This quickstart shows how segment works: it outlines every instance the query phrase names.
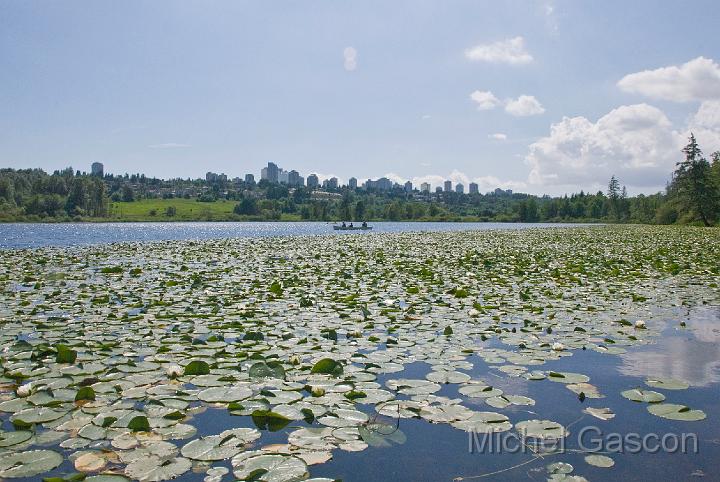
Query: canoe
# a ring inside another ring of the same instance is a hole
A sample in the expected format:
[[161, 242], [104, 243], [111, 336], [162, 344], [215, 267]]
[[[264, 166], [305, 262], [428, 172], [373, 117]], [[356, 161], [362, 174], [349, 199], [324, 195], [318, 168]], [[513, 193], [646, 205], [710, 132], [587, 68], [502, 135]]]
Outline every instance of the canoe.
[[348, 226], [342, 227], [344, 226], [333, 226], [334, 231], [335, 230], [343, 230], [341, 231], [348, 230], [371, 230], [374, 228], [371, 226], [364, 226], [366, 227], [360, 226], [354, 226], [352, 227]]

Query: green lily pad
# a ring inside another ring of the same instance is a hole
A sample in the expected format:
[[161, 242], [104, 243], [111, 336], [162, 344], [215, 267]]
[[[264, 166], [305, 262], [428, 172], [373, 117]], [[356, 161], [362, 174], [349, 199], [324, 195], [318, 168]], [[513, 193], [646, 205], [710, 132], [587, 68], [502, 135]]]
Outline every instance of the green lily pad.
[[63, 462], [63, 458], [59, 453], [49, 450], [33, 450], [31, 451], [12, 453], [7, 453], [0, 455], [0, 477], [7, 478], [23, 478], [32, 477], [56, 468]]
[[308, 473], [307, 465], [303, 460], [298, 457], [291, 456], [263, 454], [262, 452], [248, 452], [240, 454], [232, 459], [233, 472], [236, 478], [247, 480], [252, 480], [260, 482], [294, 482], [306, 478]]
[[210, 373], [210, 367], [207, 362], [200, 360], [195, 360], [186, 365], [183, 372], [185, 376], [194, 375], [205, 375]]
[[638, 402], [657, 403], [661, 402], [665, 400], [665, 396], [661, 393], [649, 390], [645, 390], [638, 388], [622, 391], [621, 394], [622, 396], [630, 400]]
[[279, 362], [270, 361], [268, 362], [257, 362], [250, 367], [247, 374], [252, 378], [257, 379], [270, 378], [285, 379], [285, 371], [283, 365]]
[[602, 455], [593, 454], [591, 455], [585, 456], [584, 461], [590, 465], [597, 467], [605, 468], [609, 468], [615, 465], [615, 463], [613, 459], [609, 457]]
[[683, 380], [668, 378], [648, 378], [645, 382], [647, 385], [656, 388], [668, 390], [683, 390], [688, 388], [689, 384]]
[[312, 374], [328, 374], [337, 377], [341, 376], [343, 373], [343, 368], [342, 364], [335, 360], [328, 358], [324, 358], [315, 363], [312, 368], [311, 371]]
[[657, 404], [648, 405], [647, 410], [654, 415], [667, 419], [685, 421], [699, 421], [706, 418], [706, 414], [701, 410], [690, 409], [689, 407], [680, 404], [664, 403]]

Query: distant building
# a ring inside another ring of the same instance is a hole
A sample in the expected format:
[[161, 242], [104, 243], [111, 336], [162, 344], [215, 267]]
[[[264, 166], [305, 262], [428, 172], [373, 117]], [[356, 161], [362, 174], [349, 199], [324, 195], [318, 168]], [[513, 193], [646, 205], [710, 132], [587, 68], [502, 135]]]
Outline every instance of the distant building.
[[207, 172], [206, 175], [206, 181], [210, 183], [217, 182], [226, 182], [227, 180], [227, 175], [223, 173], [224, 174], [219, 174], [212, 172]]
[[469, 194], [479, 194], [479, 187], [477, 183], [471, 182], [469, 185]]
[[513, 193], [512, 189], [504, 190], [500, 188], [496, 188], [494, 191], [494, 194], [498, 196], [502, 196], [504, 195], [511, 196]]
[[244, 179], [246, 184], [255, 184], [255, 179], [253, 174], [246, 174]]
[[287, 184], [291, 186], [297, 187], [305, 185], [304, 184], [304, 179], [303, 177], [299, 175], [299, 172], [295, 170], [291, 170], [288, 174], [288, 179]]
[[351, 189], [357, 189], [358, 185], [358, 182], [356, 178], [355, 177], [351, 177], [348, 182], [348, 187]]
[[413, 188], [412, 182], [411, 181], [407, 181], [404, 185], [404, 191], [408, 193], [412, 192]]
[[438, 194], [443, 192], [443, 188], [439, 186], [437, 186], [435, 190], [436, 194], [437, 192]]
[[323, 181], [323, 188], [328, 189], [337, 189], [338, 187], [338, 180], [335, 176], [331, 178]]
[[365, 189], [374, 189], [384, 191], [390, 191], [393, 187], [393, 182], [389, 179], [384, 177], [375, 181], [368, 179], [365, 183]]
[[452, 183], [450, 180], [446, 180], [444, 183], [444, 191], [447, 192], [451, 192], [452, 190]]
[[307, 178], [306, 183], [307, 187], [312, 189], [315, 188], [319, 187], [319, 179], [317, 175], [315, 174], [310, 174]]
[[429, 194], [431, 190], [431, 184], [426, 182], [421, 184], [421, 192], [423, 193], [427, 193]]
[[267, 167], [262, 169], [261, 174], [261, 179], [276, 183], [279, 182], [278, 175], [280, 170], [277, 165], [269, 161]]
[[464, 185], [460, 183], [458, 183], [455, 188], [455, 192], [459, 194], [463, 194], [464, 192]]
[[94, 162], [91, 166], [91, 174], [92, 176], [103, 177], [104, 175], [104, 167], [102, 163], [98, 162]]

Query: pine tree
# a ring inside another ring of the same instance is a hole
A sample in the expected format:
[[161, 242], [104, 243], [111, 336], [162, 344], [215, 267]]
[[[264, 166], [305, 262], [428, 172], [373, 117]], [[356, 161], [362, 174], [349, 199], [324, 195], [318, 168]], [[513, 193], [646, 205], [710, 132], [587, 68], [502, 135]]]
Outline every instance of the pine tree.
[[693, 134], [691, 134], [688, 144], [682, 151], [686, 155], [685, 160], [677, 163], [677, 168], [674, 174], [673, 189], [675, 195], [681, 206], [699, 217], [705, 226], [710, 226], [718, 214], [719, 198], [718, 189], [712, 172], [710, 163], [704, 158]]
[[610, 180], [608, 186], [608, 191], [607, 195], [610, 206], [610, 211], [616, 221], [620, 219], [620, 199], [621, 197], [620, 184], [617, 178], [613, 175]]

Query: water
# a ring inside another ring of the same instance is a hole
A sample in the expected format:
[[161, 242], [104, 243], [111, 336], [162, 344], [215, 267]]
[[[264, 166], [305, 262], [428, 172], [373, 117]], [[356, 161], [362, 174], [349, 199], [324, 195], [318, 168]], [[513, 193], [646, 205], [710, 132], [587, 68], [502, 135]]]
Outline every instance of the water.
[[334, 231], [331, 223], [319, 222], [181, 222], [177, 223], [68, 223], [64, 224], [22, 223], [0, 224], [0, 248], [32, 248], [52, 246], [71, 246], [121, 242], [204, 239], [301, 235], [366, 235], [370, 233], [386, 233], [416, 231], [429, 231], [495, 230], [499, 229], [514, 230], [541, 227], [559, 227], [578, 226], [582, 224], [496, 223], [395, 222], [370, 223], [373, 228], [372, 232], [354, 231]]

